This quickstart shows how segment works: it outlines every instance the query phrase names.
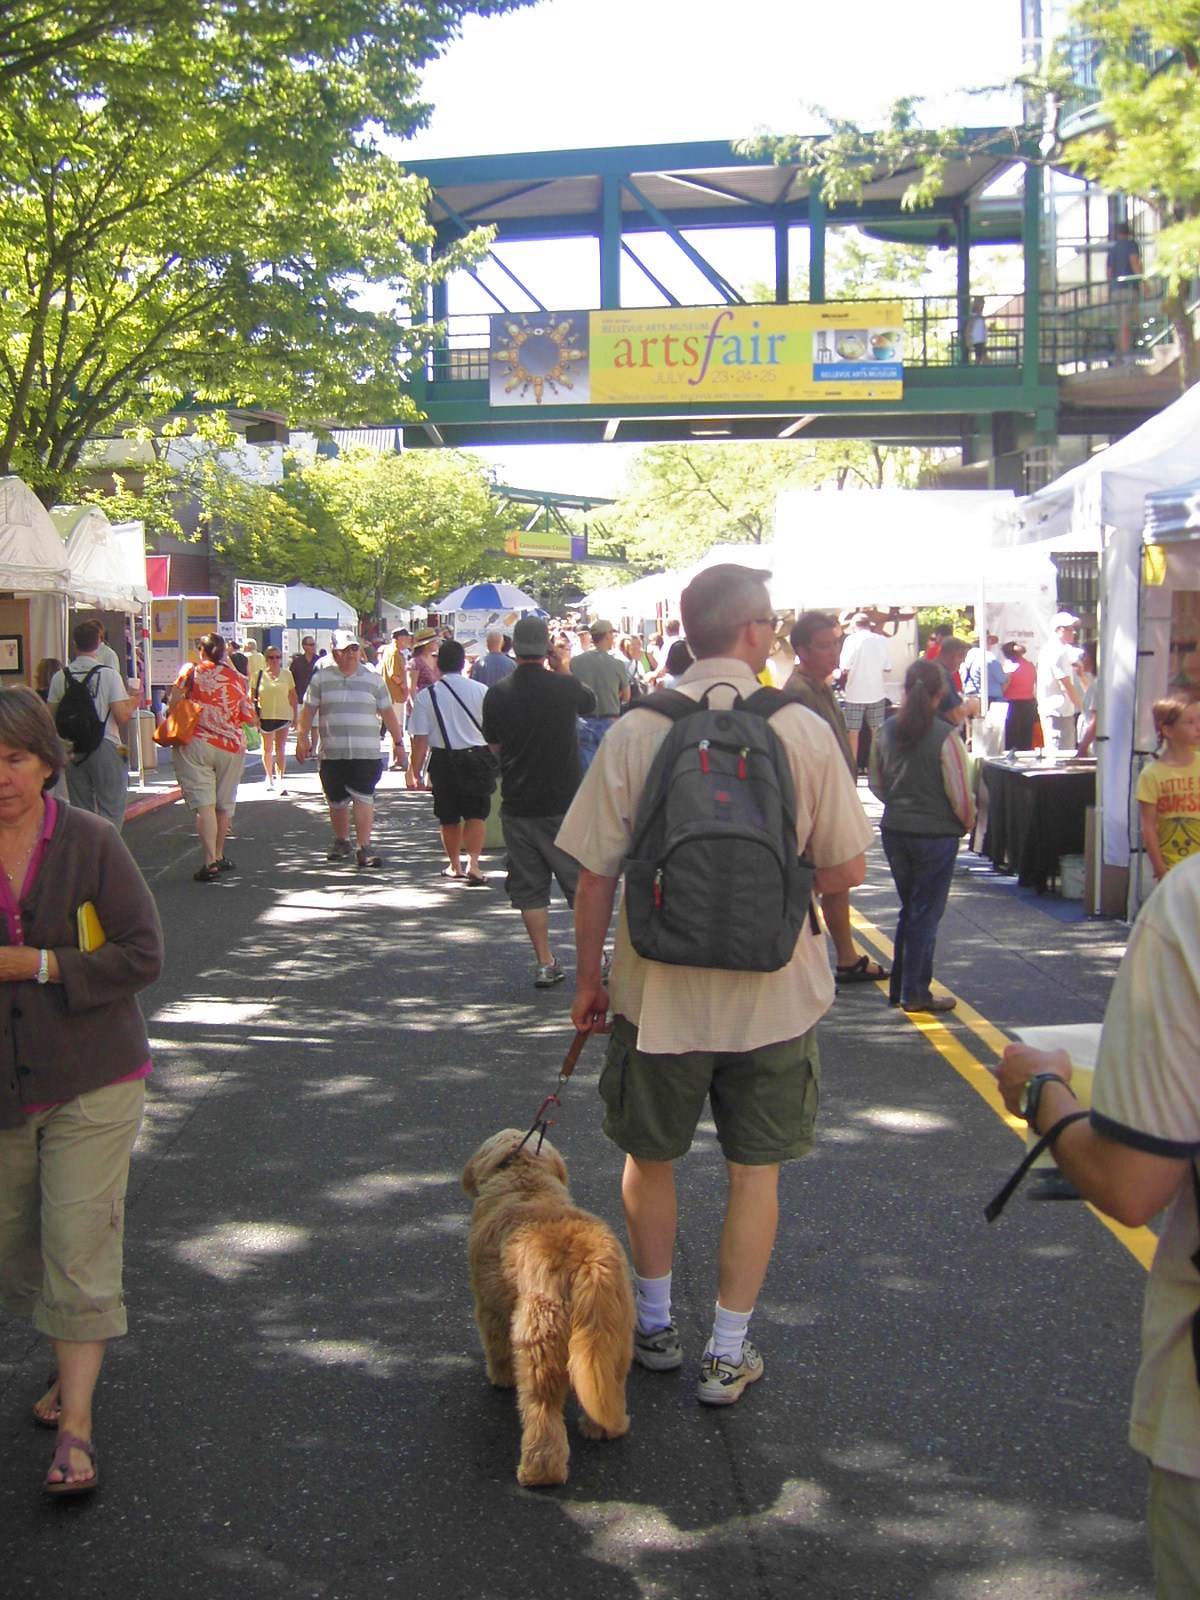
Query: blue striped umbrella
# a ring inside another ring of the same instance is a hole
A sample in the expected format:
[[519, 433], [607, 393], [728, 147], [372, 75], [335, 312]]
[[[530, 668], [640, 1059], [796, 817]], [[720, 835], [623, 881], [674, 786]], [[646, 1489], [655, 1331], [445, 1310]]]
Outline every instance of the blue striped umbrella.
[[535, 600], [514, 586], [502, 583], [486, 582], [462, 587], [454, 591], [437, 604], [436, 610], [441, 614], [452, 611], [517, 610], [542, 614]]

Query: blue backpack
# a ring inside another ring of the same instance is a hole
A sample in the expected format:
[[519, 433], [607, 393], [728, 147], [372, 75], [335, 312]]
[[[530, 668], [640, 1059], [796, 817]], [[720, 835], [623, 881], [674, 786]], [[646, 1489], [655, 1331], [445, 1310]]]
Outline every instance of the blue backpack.
[[787, 753], [766, 719], [790, 701], [780, 690], [761, 688], [725, 711], [710, 709], [707, 694], [698, 701], [676, 690], [661, 690], [630, 708], [630, 714], [652, 711], [670, 718], [674, 724], [651, 765], [636, 817], [630, 849], [624, 861], [626, 915], [633, 948], [646, 959], [689, 967], [766, 972], [781, 969], [791, 958], [806, 918], [817, 929], [811, 902], [814, 866], [797, 853], [795, 797]]

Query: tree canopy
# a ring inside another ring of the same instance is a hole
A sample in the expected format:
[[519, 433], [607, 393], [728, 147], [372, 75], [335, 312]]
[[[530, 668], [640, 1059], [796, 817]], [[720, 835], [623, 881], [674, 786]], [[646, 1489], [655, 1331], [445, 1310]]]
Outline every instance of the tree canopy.
[[0, 2], [0, 473], [18, 471], [47, 499], [63, 492], [89, 436], [187, 405], [254, 405], [305, 419], [375, 420], [411, 414], [404, 386], [426, 335], [410, 325], [432, 282], [481, 251], [486, 239], [475, 235], [434, 261], [421, 183], [405, 174], [383, 144], [412, 131], [426, 117], [417, 74], [469, 14], [501, 11], [526, 0], [337, 0], [316, 9], [301, 0], [184, 0], [52, 5], [34, 0]]
[[[1153, 269], [1167, 281], [1167, 309], [1180, 351], [1180, 380], [1185, 388], [1200, 379], [1200, 368], [1187, 291], [1200, 273], [1200, 170], [1195, 157], [1200, 131], [1200, 0], [1081, 0], [1071, 12], [1074, 35], [1088, 37], [1099, 59], [1100, 127], [1090, 136], [1062, 139], [1062, 111], [1077, 95], [1068, 49], [1060, 43], [1042, 66], [1002, 86], [1021, 93], [1025, 102], [1047, 106], [1045, 129], [1023, 131], [1042, 134], [1042, 159], [1048, 164], [1083, 174], [1109, 191], [1140, 198], [1157, 210], [1163, 226], [1157, 237]], [[902, 205], [913, 209], [931, 204], [940, 192], [948, 158], [973, 145], [971, 130], [923, 127], [917, 98], [905, 97], [894, 102], [882, 128], [871, 130], [815, 107], [831, 131], [822, 138], [762, 135], [745, 142], [745, 149], [793, 163], [818, 180], [828, 201], [856, 203], [872, 170], [905, 177]], [[1022, 129], [1012, 128], [1014, 154], [1019, 147]]]
[[666, 444], [648, 447], [633, 462], [627, 489], [606, 520], [624, 541], [631, 564], [645, 570], [686, 565], [720, 542], [765, 543], [773, 539], [775, 502], [780, 491], [787, 488], [878, 488], [885, 485], [916, 486], [928, 456], [919, 450], [887, 448], [865, 440], [840, 441], [781, 441]]

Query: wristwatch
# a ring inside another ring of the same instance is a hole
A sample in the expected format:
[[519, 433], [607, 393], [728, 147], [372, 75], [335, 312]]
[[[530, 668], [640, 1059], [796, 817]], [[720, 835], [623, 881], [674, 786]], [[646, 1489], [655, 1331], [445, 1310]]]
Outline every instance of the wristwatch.
[[1058, 1074], [1049, 1072], [1033, 1075], [1023, 1086], [1018, 1105], [1018, 1113], [1027, 1123], [1031, 1129], [1035, 1129], [1040, 1100], [1045, 1084], [1049, 1082], [1057, 1082], [1070, 1090], [1070, 1084]]
[[40, 985], [46, 985], [50, 982], [49, 959], [49, 951], [42, 948], [39, 952], [39, 963], [35, 981]]

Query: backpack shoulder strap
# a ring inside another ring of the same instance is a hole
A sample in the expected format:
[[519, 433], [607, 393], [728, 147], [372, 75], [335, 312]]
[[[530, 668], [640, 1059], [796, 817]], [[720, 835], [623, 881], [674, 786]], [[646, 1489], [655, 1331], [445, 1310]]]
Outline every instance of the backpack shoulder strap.
[[740, 702], [740, 709], [748, 711], [767, 720], [785, 705], [797, 702], [782, 690], [771, 686], [761, 686]]
[[661, 689], [627, 706], [626, 716], [635, 710], [646, 710], [655, 711], [665, 716], [674, 723], [707, 707], [707, 697], [698, 701], [676, 689]]

